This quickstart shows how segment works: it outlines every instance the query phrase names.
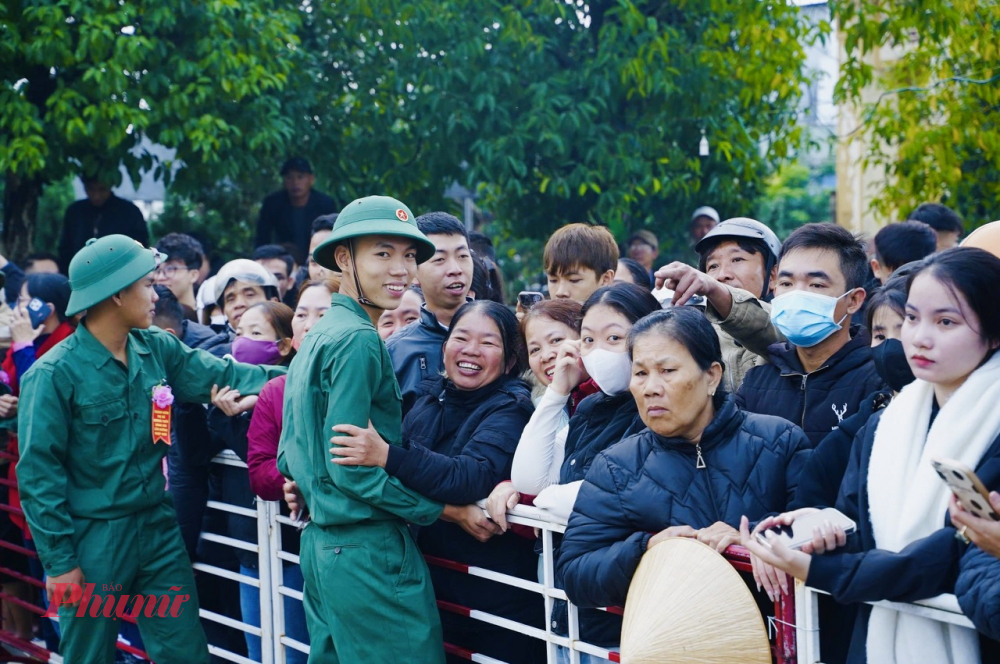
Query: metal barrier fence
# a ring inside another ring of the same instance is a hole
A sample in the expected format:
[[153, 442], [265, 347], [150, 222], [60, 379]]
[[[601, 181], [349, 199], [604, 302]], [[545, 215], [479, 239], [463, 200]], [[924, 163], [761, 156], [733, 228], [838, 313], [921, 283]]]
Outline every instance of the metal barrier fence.
[[[302, 602], [302, 592], [285, 585], [285, 564], [299, 564], [299, 557], [283, 549], [281, 525], [296, 527], [300, 525], [279, 513], [279, 503], [257, 500], [255, 510], [210, 500], [207, 508], [257, 519], [257, 542], [248, 542], [216, 534], [203, 532], [202, 539], [257, 554], [259, 579], [204, 563], [194, 563], [194, 570], [251, 586], [260, 592], [260, 627], [201, 608], [202, 618], [261, 638], [261, 664], [286, 664], [289, 649], [308, 654], [309, 646], [286, 635], [284, 597]], [[570, 663], [579, 664], [581, 653], [619, 662], [619, 653], [588, 643], [580, 638], [578, 610], [554, 583], [554, 535], [563, 533], [566, 527], [542, 509], [519, 505], [508, 513], [508, 522], [537, 529], [543, 545], [541, 581], [528, 580], [442, 558], [424, 556], [429, 564], [520, 588], [540, 595], [547, 616], [551, 616], [555, 600], [568, 601], [568, 635], [556, 635], [548, 619], [543, 630], [469, 607], [438, 601], [439, 608], [542, 640], [546, 643], [548, 663], [556, 662], [558, 647], [567, 649]], [[798, 583], [794, 595], [775, 602], [775, 615], [767, 617], [769, 632], [773, 636], [772, 653], [777, 664], [813, 664], [820, 661], [817, 598], [822, 592]], [[960, 611], [953, 595], [910, 604], [880, 602], [875, 604], [956, 625], [974, 627]], [[24, 658], [9, 657], [3, 661], [46, 662], [61, 664], [61, 656], [0, 629], [0, 642], [27, 653]], [[748, 573], [751, 569], [748, 551], [733, 545], [723, 554], [736, 570]], [[481, 664], [504, 664], [484, 655], [445, 643], [447, 653]], [[209, 652], [222, 659], [243, 664], [257, 664], [254, 660], [210, 643]], [[44, 582], [1, 566], [0, 573], [44, 591]], [[1, 591], [0, 599], [22, 607], [40, 616], [45, 609]], [[227, 451], [215, 458], [214, 463], [243, 468], [247, 466], [234, 454]], [[29, 549], [0, 540], [0, 547], [36, 559], [37, 554]], [[120, 639], [117, 648], [147, 660], [145, 653]], [[1, 511], [21, 515], [21, 509], [0, 503]], [[15, 455], [0, 451], [0, 461], [16, 462]], [[15, 483], [0, 477], [0, 486], [15, 487]], [[621, 614], [621, 608], [609, 607], [603, 610]], [[135, 620], [124, 615], [123, 620], [135, 624]]]
[[[272, 647], [274, 618], [272, 614], [272, 583], [269, 575], [273, 549], [271, 535], [278, 512], [278, 503], [257, 501], [256, 510], [216, 501], [207, 501], [208, 509], [254, 518], [257, 524], [257, 541], [252, 543], [212, 533], [202, 533], [200, 538], [226, 546], [256, 553], [258, 557], [259, 580], [216, 566], [200, 563], [193, 564], [194, 570], [258, 588], [260, 592], [261, 627], [257, 627], [202, 608], [200, 612], [201, 618], [259, 637], [263, 644], [261, 662], [257, 662], [242, 655], [210, 643], [208, 652], [222, 659], [240, 664], [274, 664], [276, 648]], [[27, 653], [25, 658], [9, 657], [0, 661], [49, 662], [53, 664], [63, 664], [62, 656], [32, 642], [22, 639], [11, 633], [0, 630], [0, 642]], [[5, 567], [0, 567], [0, 573], [44, 592], [44, 582]], [[39, 616], [44, 615], [45, 609], [34, 603], [27, 602], [0, 590], [0, 599], [17, 605]], [[214, 458], [213, 463], [246, 469], [246, 464], [230, 451], [226, 451]], [[37, 552], [0, 540], [0, 547], [37, 560]], [[148, 661], [146, 653], [119, 638], [116, 648]], [[0, 503], [0, 510], [15, 515], [24, 516], [21, 509]], [[0, 461], [17, 462], [17, 456], [5, 451], [0, 451]], [[9, 488], [16, 488], [16, 483], [0, 476], [0, 485]], [[121, 620], [135, 625], [137, 620], [123, 614]]]
[[[577, 608], [568, 599], [564, 591], [555, 586], [553, 534], [563, 534], [566, 526], [541, 509], [526, 506], [517, 506], [508, 513], [508, 522], [538, 529], [542, 543], [542, 580], [537, 582], [442, 558], [425, 556], [428, 564], [509, 585], [538, 594], [544, 602], [545, 616], [551, 616], [554, 600], [568, 601], [568, 634], [564, 636], [554, 633], [550, 622], [545, 620], [545, 628], [541, 629], [469, 607], [438, 601], [440, 609], [536, 638], [546, 643], [548, 663], [557, 662], [557, 647], [567, 648], [571, 664], [580, 664], [580, 654], [588, 654], [616, 662], [620, 661], [618, 653], [586, 642], [580, 638]], [[776, 615], [767, 620], [775, 636], [772, 650], [778, 664], [790, 664], [796, 661], [795, 624], [795, 597], [790, 597], [776, 604]], [[301, 593], [282, 585], [282, 562], [299, 563], [298, 556], [285, 552], [281, 546], [280, 524], [297, 525], [289, 519], [279, 515], [275, 519], [271, 532], [272, 543], [271, 576], [273, 584], [272, 597], [287, 596], [301, 599]], [[308, 653], [308, 647], [285, 636], [283, 620], [283, 601], [273, 601], [275, 663], [284, 664], [287, 646]], [[481, 664], [502, 664], [489, 656], [445, 643], [445, 650], [453, 655]], [[738, 571], [751, 572], [749, 555], [743, 547], [733, 546], [726, 551], [725, 557]], [[609, 607], [605, 611], [621, 614], [621, 608]]]
[[[803, 582], [796, 582], [795, 587], [796, 606], [795, 627], [799, 664], [816, 664], [822, 661], [821, 657], [819, 636], [818, 597], [829, 593], [806, 586]], [[912, 603], [902, 603], [883, 601], [870, 603], [871, 605], [887, 608], [904, 613], [909, 613], [940, 622], [966, 627], [974, 630], [975, 626], [961, 611], [956, 597], [950, 593], [933, 598]]]

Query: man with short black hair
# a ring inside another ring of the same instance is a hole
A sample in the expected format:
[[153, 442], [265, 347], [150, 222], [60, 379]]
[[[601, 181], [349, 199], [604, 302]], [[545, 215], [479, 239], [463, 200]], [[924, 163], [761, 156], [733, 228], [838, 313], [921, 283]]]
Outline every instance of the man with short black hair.
[[395, 333], [388, 341], [387, 346], [402, 393], [404, 415], [416, 400], [418, 383], [443, 371], [443, 345], [454, 314], [467, 300], [473, 277], [473, 262], [466, 228], [457, 218], [444, 212], [432, 212], [416, 217], [417, 228], [434, 244], [435, 252], [431, 258], [417, 266], [417, 278], [425, 299], [420, 320]]
[[892, 223], [880, 229], [874, 238], [875, 256], [870, 263], [873, 274], [879, 283], [884, 284], [896, 269], [908, 263], [920, 260], [936, 251], [938, 237], [929, 225], [913, 221], [899, 223]]
[[209, 327], [189, 320], [185, 317], [183, 308], [179, 301], [170, 289], [166, 286], [158, 284], [153, 287], [158, 297], [155, 307], [153, 325], [173, 334], [187, 346], [191, 348], [210, 349], [203, 346], [205, 342], [218, 335]]
[[84, 177], [83, 181], [86, 198], [75, 202], [68, 206], [65, 213], [59, 246], [59, 265], [62, 273], [66, 274], [71, 260], [90, 238], [98, 238], [113, 234], [123, 234], [145, 245], [149, 242], [148, 226], [140, 210], [133, 202], [121, 198], [113, 194], [109, 185], [93, 177]]
[[54, 254], [47, 252], [37, 252], [28, 255], [23, 262], [24, 268], [24, 273], [27, 275], [38, 273], [43, 273], [60, 274], [58, 259]]
[[855, 414], [862, 400], [884, 385], [873, 365], [869, 337], [860, 326], [850, 326], [850, 315], [862, 308], [866, 295], [864, 286], [867, 275], [867, 258], [864, 245], [846, 229], [830, 223], [814, 223], [799, 227], [782, 245], [774, 297], [771, 303], [771, 321], [788, 341], [774, 344], [768, 349], [770, 364], [755, 367], [748, 372], [736, 396], [738, 405], [749, 412], [780, 416], [800, 426], [815, 445], [845, 418]]
[[197, 305], [194, 288], [200, 277], [200, 270], [204, 260], [204, 254], [201, 244], [191, 236], [180, 233], [170, 233], [159, 240], [155, 246], [158, 252], [166, 255], [166, 261], [158, 266], [155, 272], [155, 283], [168, 287], [182, 306], [187, 307], [193, 314], [197, 309]]
[[313, 188], [315, 177], [310, 161], [298, 155], [286, 161], [280, 171], [284, 188], [267, 196], [263, 201], [256, 227], [256, 246], [275, 243], [292, 242], [305, 254], [310, 244], [310, 234], [312, 222], [318, 217], [332, 213], [336, 210], [336, 203], [331, 197]]
[[294, 259], [282, 245], [264, 245], [256, 248], [252, 254], [251, 258], [273, 274], [277, 282], [279, 298], [284, 301], [286, 294], [293, 286], [295, 277], [293, 272]]
[[931, 227], [937, 235], [937, 251], [941, 251], [958, 246], [964, 228], [962, 219], [955, 211], [944, 205], [937, 203], [924, 203], [919, 206], [909, 215], [908, 220], [921, 222]]
[[308, 280], [321, 281], [336, 273], [317, 263], [312, 254], [331, 234], [338, 215], [337, 212], [315, 218], [311, 227], [311, 233], [308, 250], [306, 270]]

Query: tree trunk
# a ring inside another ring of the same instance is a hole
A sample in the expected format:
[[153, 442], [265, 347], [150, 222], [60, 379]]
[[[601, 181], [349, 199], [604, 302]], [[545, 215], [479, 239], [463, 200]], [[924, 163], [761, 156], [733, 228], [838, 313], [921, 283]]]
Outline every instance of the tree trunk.
[[34, 233], [39, 201], [43, 186], [41, 180], [36, 178], [25, 178], [8, 172], [5, 179], [3, 231], [2, 236], [4, 248], [3, 254], [13, 261], [18, 262], [33, 251]]

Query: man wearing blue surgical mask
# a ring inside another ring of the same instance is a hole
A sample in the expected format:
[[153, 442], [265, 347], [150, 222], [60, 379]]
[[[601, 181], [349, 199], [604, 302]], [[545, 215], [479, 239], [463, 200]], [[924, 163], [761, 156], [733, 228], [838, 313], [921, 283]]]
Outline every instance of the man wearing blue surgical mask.
[[737, 403], [749, 412], [780, 416], [802, 427], [814, 445], [835, 429], [843, 419], [855, 413], [864, 398], [881, 387], [882, 383], [873, 363], [868, 334], [859, 326], [850, 326], [851, 315], [861, 309], [866, 296], [864, 286], [868, 264], [864, 245], [847, 230], [833, 224], [806, 224], [797, 230], [782, 245], [771, 309], [771, 323], [789, 341], [771, 345], [768, 350], [770, 364], [750, 369], [737, 394]]

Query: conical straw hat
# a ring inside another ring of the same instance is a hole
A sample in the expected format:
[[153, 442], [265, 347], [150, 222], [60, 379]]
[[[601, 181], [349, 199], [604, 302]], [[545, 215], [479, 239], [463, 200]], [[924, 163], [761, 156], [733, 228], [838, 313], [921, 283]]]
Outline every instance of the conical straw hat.
[[737, 571], [720, 555], [708, 546], [689, 538], [671, 538], [655, 546], [643, 556], [629, 588], [625, 610], [621, 644], [621, 661], [626, 664], [662, 662], [679, 663], [727, 663], [736, 662], [770, 664], [771, 655], [764, 623], [751, 592]]

